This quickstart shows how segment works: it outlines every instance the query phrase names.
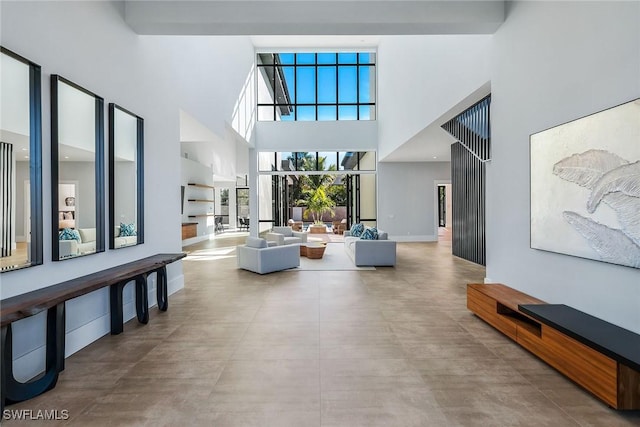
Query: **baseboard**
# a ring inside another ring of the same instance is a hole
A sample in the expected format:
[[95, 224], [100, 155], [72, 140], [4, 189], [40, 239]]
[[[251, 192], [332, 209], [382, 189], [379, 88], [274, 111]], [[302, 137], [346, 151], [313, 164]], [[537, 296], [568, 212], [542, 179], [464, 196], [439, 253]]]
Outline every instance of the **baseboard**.
[[433, 242], [438, 240], [437, 236], [431, 235], [390, 235], [389, 238], [390, 240], [394, 240], [398, 242]]

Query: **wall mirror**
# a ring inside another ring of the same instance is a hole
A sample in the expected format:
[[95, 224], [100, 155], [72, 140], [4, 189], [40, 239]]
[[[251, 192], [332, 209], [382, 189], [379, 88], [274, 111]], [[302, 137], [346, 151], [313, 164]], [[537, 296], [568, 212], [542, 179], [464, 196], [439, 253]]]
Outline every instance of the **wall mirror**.
[[142, 118], [111, 102], [109, 106], [109, 196], [109, 249], [115, 249], [144, 243], [143, 151], [144, 139], [144, 122]]
[[42, 264], [43, 260], [43, 239], [41, 153], [41, 70], [40, 66], [0, 46], [0, 223], [0, 273]]
[[51, 148], [52, 200], [53, 259], [57, 261], [91, 254], [104, 251], [104, 132], [104, 102], [102, 98], [79, 86], [57, 75], [51, 75], [51, 120], [52, 144]]

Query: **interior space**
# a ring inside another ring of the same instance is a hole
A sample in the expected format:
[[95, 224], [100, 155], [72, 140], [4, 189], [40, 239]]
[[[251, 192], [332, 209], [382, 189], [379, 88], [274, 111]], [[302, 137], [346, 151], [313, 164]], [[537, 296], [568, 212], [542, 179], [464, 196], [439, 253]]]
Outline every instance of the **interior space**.
[[0, 281], [2, 424], [9, 426], [45, 421], [50, 425], [363, 426], [640, 426], [640, 1], [409, 1], [369, 0], [35, 1], [1, 1], [0, 13]]

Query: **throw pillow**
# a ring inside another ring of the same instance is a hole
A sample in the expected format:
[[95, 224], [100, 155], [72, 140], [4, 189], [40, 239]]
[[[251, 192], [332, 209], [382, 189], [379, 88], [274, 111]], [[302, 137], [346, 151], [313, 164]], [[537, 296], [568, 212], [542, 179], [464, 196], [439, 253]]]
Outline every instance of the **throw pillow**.
[[350, 230], [350, 232], [351, 236], [356, 237], [360, 237], [364, 230], [364, 225], [360, 223], [355, 223], [357, 224], [353, 224]]
[[64, 228], [63, 230], [59, 232], [59, 240], [75, 240], [79, 242], [81, 241], [81, 240], [80, 236], [77, 230], [68, 228]]
[[378, 233], [377, 229], [372, 227], [373, 228], [366, 228], [360, 237], [363, 240], [378, 240]]
[[135, 236], [136, 236], [136, 232], [134, 223], [128, 224], [120, 223], [120, 237]]

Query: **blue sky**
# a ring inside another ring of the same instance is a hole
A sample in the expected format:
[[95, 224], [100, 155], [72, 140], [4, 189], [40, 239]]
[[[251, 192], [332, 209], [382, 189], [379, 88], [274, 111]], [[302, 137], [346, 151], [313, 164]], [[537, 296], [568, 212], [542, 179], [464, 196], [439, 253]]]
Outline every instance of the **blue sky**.
[[[356, 65], [359, 55], [360, 63], [367, 63], [374, 57], [368, 53], [357, 53], [339, 53], [337, 65], [335, 53], [318, 53], [318, 64], [327, 64], [323, 66], [316, 67], [297, 67], [297, 85], [294, 85], [294, 67], [286, 65], [293, 64], [296, 58], [298, 64], [315, 64], [315, 53], [283, 53], [279, 54], [290, 97], [293, 103], [358, 103], [357, 93], [358, 79], [359, 74], [360, 102], [370, 102], [370, 67], [360, 67], [359, 71]], [[357, 120], [357, 106], [337, 106], [339, 120]], [[318, 106], [318, 120], [335, 120], [336, 114], [336, 106]], [[299, 106], [297, 112], [298, 120], [315, 120], [315, 107]], [[359, 106], [361, 119], [369, 119], [370, 106]], [[289, 116], [283, 116], [281, 120], [294, 120], [293, 114]], [[336, 101], [336, 68], [338, 85], [338, 98]], [[316, 78], [318, 82], [318, 92], [316, 101], [315, 84]]]

